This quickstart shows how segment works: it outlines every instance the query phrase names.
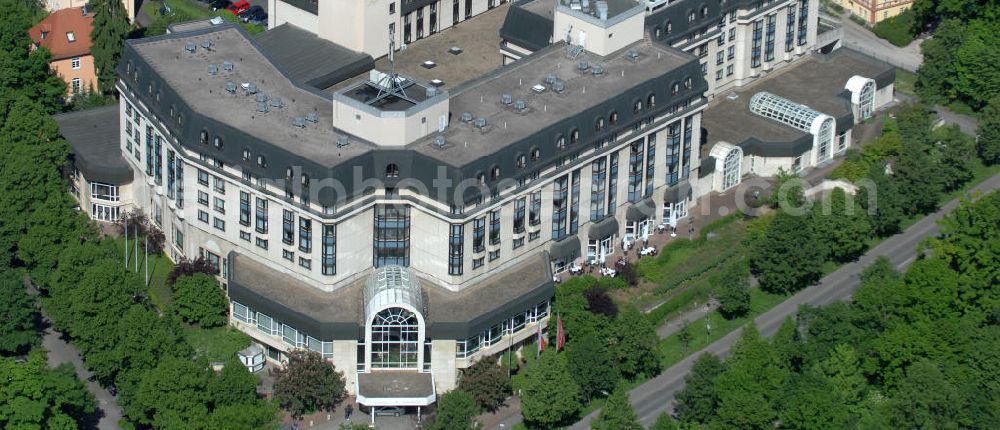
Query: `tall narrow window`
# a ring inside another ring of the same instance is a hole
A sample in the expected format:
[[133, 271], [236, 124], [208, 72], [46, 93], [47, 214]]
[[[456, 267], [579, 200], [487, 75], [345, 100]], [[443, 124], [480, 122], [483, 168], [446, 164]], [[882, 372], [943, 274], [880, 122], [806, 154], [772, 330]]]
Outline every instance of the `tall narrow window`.
[[632, 143], [630, 147], [629, 167], [628, 202], [636, 202], [641, 199], [642, 193], [643, 172], [644, 168], [643, 161], [644, 157], [642, 143], [638, 141]]
[[268, 202], [266, 199], [258, 198], [256, 200], [256, 231], [261, 234], [266, 234], [268, 229]]
[[294, 245], [294, 234], [295, 222], [294, 213], [289, 210], [283, 210], [282, 235], [282, 242], [288, 245]]
[[552, 206], [553, 210], [552, 219], [552, 240], [561, 240], [566, 234], [566, 227], [568, 203], [568, 196], [569, 176], [564, 176], [555, 180], [553, 184], [552, 199]]
[[515, 200], [514, 205], [513, 232], [515, 234], [519, 234], [524, 232], [525, 228], [525, 221], [526, 199], [524, 196]]
[[577, 169], [571, 173], [571, 190], [570, 195], [571, 199], [570, 203], [569, 234], [577, 234], [579, 227], [580, 188], [581, 172], [582, 169]]
[[617, 189], [618, 166], [619, 153], [617, 151], [611, 153], [610, 157], [608, 175], [609, 175], [608, 190], [607, 214], [613, 216], [616, 210], [617, 195], [618, 187]]
[[529, 225], [534, 226], [540, 224], [541, 220], [541, 190], [536, 190], [530, 194], [531, 202], [529, 213]]
[[154, 140], [155, 144], [154, 151], [154, 175], [156, 184], [158, 185], [162, 184], [162, 138], [157, 135]]
[[786, 29], [785, 51], [789, 52], [794, 49], [796, 36], [795, 28], [796, 18], [796, 7], [794, 4], [788, 6], [786, 12]]
[[681, 139], [681, 126], [679, 122], [675, 122], [667, 127], [666, 146], [666, 182], [667, 186], [671, 186], [675, 185], [679, 182]]
[[167, 154], [167, 196], [169, 199], [173, 199], [175, 195], [175, 155], [174, 151], [168, 149]]
[[489, 236], [491, 245], [496, 245], [500, 243], [500, 236], [501, 224], [500, 209], [495, 209], [490, 212], [490, 232]]
[[239, 223], [244, 226], [250, 226], [250, 194], [244, 191], [240, 191], [240, 212]]
[[299, 250], [306, 253], [311, 252], [312, 239], [311, 222], [308, 218], [303, 217], [299, 217]]
[[655, 143], [656, 134], [651, 132], [648, 137], [646, 152], [646, 168], [644, 197], [650, 197], [653, 191], [655, 171]]
[[774, 49], [776, 34], [776, 22], [777, 14], [771, 14], [767, 16], [767, 23], [765, 47], [765, 61], [774, 61]]
[[460, 275], [463, 273], [464, 235], [464, 229], [462, 224], [450, 224], [449, 247], [449, 275]]
[[590, 221], [597, 221], [605, 216], [607, 169], [607, 158], [603, 157], [592, 162], [591, 167], [592, 178], [591, 187], [591, 208]]
[[375, 226], [373, 262], [375, 267], [381, 267], [389, 265], [409, 266], [410, 220], [409, 207], [405, 205], [377, 205], [375, 211]]
[[483, 252], [485, 249], [485, 233], [486, 217], [480, 217], [473, 220], [473, 249], [475, 253]]
[[336, 275], [336, 225], [332, 224], [324, 224], [322, 227], [322, 275]]
[[807, 43], [808, 35], [809, 6], [809, 0], [800, 0], [799, 6], [800, 12], [798, 23], [798, 45], [803, 45]]
[[751, 67], [759, 67], [761, 64], [761, 47], [763, 35], [763, 20], [758, 20], [753, 22], [752, 44], [751, 51]]

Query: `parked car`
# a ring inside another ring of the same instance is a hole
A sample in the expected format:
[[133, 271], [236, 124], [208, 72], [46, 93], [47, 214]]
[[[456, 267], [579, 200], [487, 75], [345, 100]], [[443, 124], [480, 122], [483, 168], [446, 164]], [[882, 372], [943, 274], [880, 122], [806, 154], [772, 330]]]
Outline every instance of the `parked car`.
[[243, 12], [239, 15], [241, 21], [246, 23], [254, 19], [259, 19], [259, 16], [266, 15], [262, 7], [258, 5], [254, 5]]
[[405, 414], [405, 410], [400, 407], [375, 407], [375, 416], [392, 416], [397, 417], [401, 415]]
[[251, 7], [249, 3], [245, 0], [240, 0], [232, 4], [226, 9], [230, 12], [238, 16], [245, 11]]
[[232, 2], [229, 0], [215, 0], [210, 3], [210, 6], [214, 12], [222, 9], [226, 9], [232, 5]]

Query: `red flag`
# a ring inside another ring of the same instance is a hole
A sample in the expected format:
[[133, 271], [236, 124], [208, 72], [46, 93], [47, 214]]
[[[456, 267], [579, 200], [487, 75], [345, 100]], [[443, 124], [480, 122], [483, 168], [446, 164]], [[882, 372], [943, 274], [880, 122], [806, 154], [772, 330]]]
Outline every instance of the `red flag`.
[[546, 345], [544, 337], [543, 337], [541, 324], [539, 324], [538, 327], [538, 352], [539, 354], [544, 351]]
[[561, 315], [557, 315], [557, 346], [556, 344], [557, 351], [561, 350], [565, 345], [565, 333], [561, 319]]

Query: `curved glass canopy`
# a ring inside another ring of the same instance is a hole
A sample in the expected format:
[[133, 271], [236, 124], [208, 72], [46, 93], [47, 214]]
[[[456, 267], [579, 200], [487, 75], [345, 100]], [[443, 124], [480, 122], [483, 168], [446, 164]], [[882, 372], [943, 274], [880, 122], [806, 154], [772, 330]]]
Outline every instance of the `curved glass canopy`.
[[751, 97], [749, 104], [749, 109], [756, 114], [785, 124], [802, 131], [806, 132], [810, 132], [815, 119], [822, 114], [806, 106], [775, 95], [768, 92], [758, 92]]

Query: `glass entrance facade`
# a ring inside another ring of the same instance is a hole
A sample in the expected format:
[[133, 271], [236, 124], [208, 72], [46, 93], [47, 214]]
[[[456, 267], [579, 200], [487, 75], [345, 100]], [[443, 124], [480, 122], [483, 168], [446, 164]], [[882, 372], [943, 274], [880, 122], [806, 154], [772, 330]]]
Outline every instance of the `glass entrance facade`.
[[403, 308], [393, 307], [378, 312], [371, 322], [371, 369], [418, 369], [419, 360], [418, 353], [421, 343], [419, 331], [419, 321], [415, 314]]

